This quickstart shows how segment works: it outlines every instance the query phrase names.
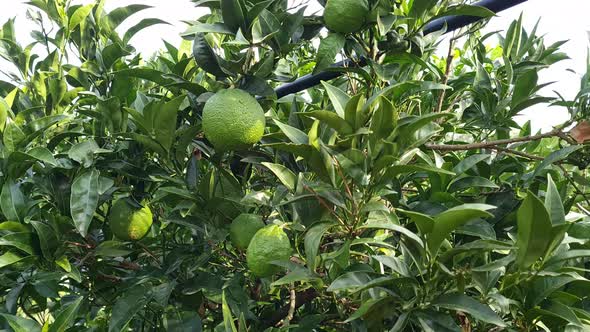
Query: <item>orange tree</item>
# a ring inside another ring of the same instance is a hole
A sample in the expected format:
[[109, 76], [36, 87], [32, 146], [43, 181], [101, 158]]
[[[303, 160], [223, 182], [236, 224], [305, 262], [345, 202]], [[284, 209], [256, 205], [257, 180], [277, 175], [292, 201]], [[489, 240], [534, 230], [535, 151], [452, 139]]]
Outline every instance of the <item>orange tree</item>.
[[[580, 331], [590, 328], [587, 269], [590, 233], [587, 168], [590, 151], [583, 143], [589, 138], [589, 76], [582, 76], [580, 93], [574, 99], [540, 96], [539, 71], [568, 57], [559, 51], [560, 43], [547, 45], [534, 29], [526, 32], [519, 18], [503, 33], [480, 34], [481, 23], [455, 33], [442, 45], [442, 32], [423, 36], [422, 29], [430, 20], [451, 15], [493, 16], [488, 10], [457, 1], [407, 0], [319, 1], [332, 11], [327, 25], [321, 15], [305, 15], [305, 5], [281, 0], [201, 0], [194, 3], [210, 12], [189, 25], [181, 45], [165, 44], [165, 50], [150, 58], [136, 54], [129, 41], [143, 28], [164, 22], [153, 18], [144, 19], [121, 35], [116, 28], [145, 5], [132, 5], [105, 12], [103, 0], [81, 6], [62, 0], [31, 0], [28, 19], [37, 24], [31, 45], [20, 45], [11, 19], [0, 30], [0, 55], [11, 63], [0, 83], [0, 326], [13, 331], [343, 331]], [[530, 122], [520, 126], [513, 120], [522, 110], [538, 104], [568, 108], [570, 119], [547, 133], [532, 133]], [[272, 89], [299, 76], [324, 70], [343, 70], [344, 76], [278, 100]], [[367, 67], [328, 68], [338, 58], [367, 60]], [[351, 25], [337, 24], [340, 16]]]

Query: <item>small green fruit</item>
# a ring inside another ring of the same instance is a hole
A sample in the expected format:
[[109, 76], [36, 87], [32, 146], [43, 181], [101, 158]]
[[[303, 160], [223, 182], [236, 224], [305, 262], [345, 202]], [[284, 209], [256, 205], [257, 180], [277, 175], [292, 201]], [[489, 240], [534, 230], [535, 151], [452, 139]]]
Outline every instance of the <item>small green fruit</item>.
[[109, 223], [111, 230], [116, 237], [122, 240], [129, 241], [133, 241], [141, 239], [147, 234], [151, 227], [153, 219], [152, 213], [150, 209], [147, 205], [138, 208], [131, 203], [126, 199], [120, 199], [115, 202], [110, 211], [109, 216]]
[[333, 31], [341, 33], [351, 33], [360, 30], [366, 22], [367, 15], [369, 14], [369, 6], [367, 0], [328, 0], [325, 7], [324, 14], [324, 22], [327, 28]]
[[259, 230], [265, 226], [260, 216], [253, 214], [241, 214], [233, 220], [230, 226], [230, 239], [233, 245], [237, 248], [241, 250], [245, 250], [248, 246], [251, 240], [258, 230]]
[[250, 270], [253, 274], [259, 277], [268, 277], [280, 271], [280, 267], [270, 263], [274, 261], [287, 260], [291, 257], [292, 250], [289, 239], [287, 235], [282, 228], [276, 225], [268, 225], [257, 232], [251, 240], [246, 252], [247, 263]]

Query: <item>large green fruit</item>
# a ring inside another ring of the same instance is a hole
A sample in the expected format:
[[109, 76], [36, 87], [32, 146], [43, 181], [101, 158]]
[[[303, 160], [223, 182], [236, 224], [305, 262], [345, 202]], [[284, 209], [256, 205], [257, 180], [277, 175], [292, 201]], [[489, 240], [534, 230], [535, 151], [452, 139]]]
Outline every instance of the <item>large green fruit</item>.
[[265, 226], [260, 216], [253, 214], [247, 214], [243, 213], [245, 214], [241, 214], [233, 220], [230, 226], [230, 238], [233, 245], [237, 248], [241, 250], [245, 250], [248, 246], [251, 240], [258, 230], [259, 230]]
[[288, 236], [278, 225], [268, 225], [257, 232], [251, 240], [246, 252], [247, 263], [250, 270], [254, 275], [261, 277], [268, 277], [280, 271], [280, 267], [270, 263], [273, 261], [287, 260], [291, 257], [292, 250]]
[[141, 239], [147, 234], [151, 227], [153, 219], [152, 213], [149, 207], [146, 205], [142, 207], [136, 207], [126, 199], [120, 199], [115, 202], [110, 211], [109, 216], [109, 223], [111, 230], [116, 237], [122, 240], [129, 241], [133, 241]]
[[367, 15], [369, 14], [369, 6], [367, 0], [328, 0], [325, 7], [324, 14], [324, 22], [327, 28], [333, 31], [343, 33], [351, 33], [360, 30], [366, 22]]
[[264, 133], [265, 123], [265, 118], [263, 109], [253, 97], [248, 93], [242, 90], [236, 89], [220, 90], [207, 101], [203, 109], [202, 124], [205, 136], [213, 145], [217, 149], [222, 151], [247, 149], [261, 139]]

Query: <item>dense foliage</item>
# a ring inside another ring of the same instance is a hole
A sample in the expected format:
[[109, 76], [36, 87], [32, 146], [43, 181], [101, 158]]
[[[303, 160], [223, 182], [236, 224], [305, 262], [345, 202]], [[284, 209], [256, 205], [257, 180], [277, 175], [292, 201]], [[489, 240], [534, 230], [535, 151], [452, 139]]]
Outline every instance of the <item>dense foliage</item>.
[[[0, 30], [0, 55], [12, 64], [0, 86], [0, 327], [17, 331], [456, 331], [583, 331], [590, 328], [590, 274], [586, 267], [590, 256], [590, 206], [586, 166], [590, 163], [590, 149], [583, 144], [590, 136], [590, 76], [582, 76], [580, 92], [574, 100], [539, 95], [538, 72], [568, 57], [558, 51], [562, 42], [546, 45], [535, 29], [525, 31], [520, 18], [504, 31], [483, 35], [478, 31], [493, 12], [456, 1], [414, 0], [368, 0], [369, 13], [361, 30], [347, 34], [325, 31], [322, 14], [306, 15], [304, 3], [281, 0], [194, 0], [196, 6], [210, 8], [210, 13], [191, 23], [180, 45], [165, 44], [165, 50], [150, 58], [136, 54], [130, 42], [140, 29], [165, 22], [149, 17], [120, 35], [117, 28], [130, 16], [147, 7], [137, 4], [105, 12], [103, 0], [80, 6], [65, 0], [30, 0], [29, 19], [37, 24], [32, 45], [21, 45], [15, 37], [14, 20], [7, 21]], [[207, 100], [221, 89], [239, 88], [257, 97], [265, 113], [266, 127], [262, 140], [249, 149], [217, 152], [203, 134], [200, 115]], [[249, 270], [245, 251], [233, 247], [229, 234], [231, 221], [242, 213], [258, 214], [273, 232], [285, 232], [293, 251], [290, 260], [269, 261], [273, 274], [260, 279]], [[110, 208], [118, 201], [150, 207], [154, 220], [147, 236], [137, 241], [124, 241], [114, 236], [109, 225]], [[568, 108], [571, 119], [547, 133], [532, 133], [530, 122], [519, 126], [514, 119], [523, 109], [541, 104]], [[323, 70], [344, 71], [344, 76], [278, 100], [272, 89], [298, 77]], [[453, 33], [443, 42], [443, 31], [424, 36], [423, 26], [435, 18], [463, 14], [481, 17], [485, 21]], [[367, 67], [329, 68], [336, 58], [367, 59]]]

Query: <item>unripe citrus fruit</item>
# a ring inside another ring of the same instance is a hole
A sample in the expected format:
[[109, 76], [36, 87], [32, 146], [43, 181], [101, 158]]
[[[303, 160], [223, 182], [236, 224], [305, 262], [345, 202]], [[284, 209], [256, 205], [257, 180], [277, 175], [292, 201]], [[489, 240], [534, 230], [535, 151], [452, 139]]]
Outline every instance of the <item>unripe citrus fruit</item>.
[[230, 239], [233, 245], [237, 248], [241, 250], [245, 250], [248, 246], [251, 240], [258, 230], [259, 230], [265, 226], [260, 216], [253, 214], [247, 214], [243, 213], [245, 214], [241, 214], [233, 220], [230, 226]]
[[292, 250], [289, 239], [287, 235], [282, 228], [276, 225], [269, 225], [259, 230], [258, 230], [251, 240], [246, 252], [247, 263], [250, 270], [254, 275], [261, 277], [268, 277], [280, 271], [280, 267], [270, 263], [274, 261], [287, 260], [290, 258]]
[[325, 7], [324, 14], [324, 22], [327, 28], [333, 31], [343, 33], [351, 33], [360, 30], [366, 22], [366, 18], [369, 12], [369, 6], [367, 0], [328, 0]]
[[139, 240], [145, 236], [151, 228], [153, 217], [151, 210], [147, 205], [140, 207], [136, 207], [126, 199], [120, 199], [115, 202], [110, 211], [109, 216], [109, 223], [111, 230], [116, 237], [122, 240], [129, 241]]
[[259, 141], [262, 137], [264, 133], [265, 121], [264, 111], [255, 98], [245, 91], [237, 89], [228, 89], [219, 91], [207, 101], [203, 109], [202, 124], [205, 136], [213, 145], [217, 150], [237, 150], [246, 149]]

